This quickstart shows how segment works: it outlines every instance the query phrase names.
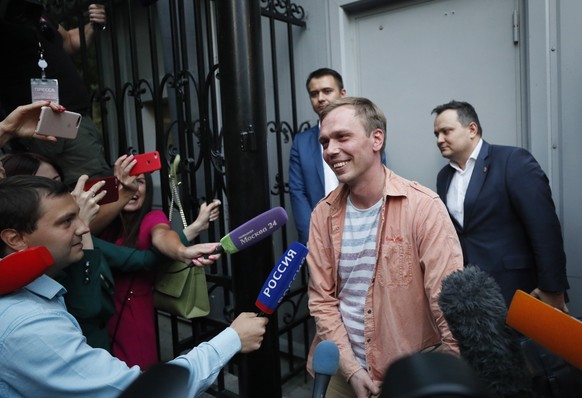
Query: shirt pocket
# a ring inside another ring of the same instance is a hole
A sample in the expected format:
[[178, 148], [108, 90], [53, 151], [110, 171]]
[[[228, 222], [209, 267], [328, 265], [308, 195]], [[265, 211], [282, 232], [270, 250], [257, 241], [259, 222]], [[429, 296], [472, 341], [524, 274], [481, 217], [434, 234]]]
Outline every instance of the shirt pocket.
[[412, 247], [410, 243], [403, 241], [399, 238], [383, 243], [381, 249], [381, 260], [378, 265], [377, 276], [380, 285], [384, 287], [399, 286], [408, 286], [412, 281]]

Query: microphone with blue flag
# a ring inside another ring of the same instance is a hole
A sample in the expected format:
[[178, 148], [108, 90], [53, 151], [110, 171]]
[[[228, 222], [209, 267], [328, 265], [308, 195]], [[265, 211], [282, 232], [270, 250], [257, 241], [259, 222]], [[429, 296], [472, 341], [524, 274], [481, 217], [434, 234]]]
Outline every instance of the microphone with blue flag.
[[260, 316], [273, 313], [289, 289], [292, 283], [305, 260], [309, 250], [299, 242], [293, 242], [281, 257], [272, 270], [269, 276], [265, 282], [257, 298], [255, 304], [261, 311]]

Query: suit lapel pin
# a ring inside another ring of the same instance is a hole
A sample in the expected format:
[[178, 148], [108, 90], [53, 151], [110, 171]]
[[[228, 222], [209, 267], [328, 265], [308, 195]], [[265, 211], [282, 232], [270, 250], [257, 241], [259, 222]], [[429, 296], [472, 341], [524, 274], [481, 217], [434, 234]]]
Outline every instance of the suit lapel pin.
[[483, 169], [483, 172], [486, 173], [487, 173], [488, 169], [488, 168], [486, 165]]

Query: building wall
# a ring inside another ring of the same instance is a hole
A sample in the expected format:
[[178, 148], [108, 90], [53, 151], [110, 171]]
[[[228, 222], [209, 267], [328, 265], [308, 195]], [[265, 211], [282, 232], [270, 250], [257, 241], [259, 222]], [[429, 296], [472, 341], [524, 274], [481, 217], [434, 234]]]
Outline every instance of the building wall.
[[[530, 150], [538, 160], [550, 180], [557, 209], [563, 228], [568, 265], [568, 276], [570, 284], [570, 308], [573, 314], [582, 315], [582, 265], [576, 260], [582, 256], [582, 247], [579, 243], [582, 227], [582, 218], [578, 203], [582, 203], [582, 186], [579, 182], [578, 170], [582, 169], [582, 157], [579, 153], [582, 148], [582, 135], [579, 130], [582, 123], [582, 76], [580, 72], [582, 63], [582, 43], [578, 39], [582, 32], [582, 25], [576, 23], [577, 16], [582, 15], [582, 3], [576, 0], [514, 1], [519, 14], [520, 54], [519, 64], [521, 80], [517, 103], [520, 136], [516, 138], [516, 143]], [[296, 4], [304, 8], [306, 15], [307, 28], [295, 30], [295, 45], [297, 81], [299, 113], [299, 120], [315, 120], [317, 116], [312, 112], [304, 87], [304, 79], [313, 70], [327, 65], [343, 73], [348, 94], [367, 95], [360, 91], [359, 81], [350, 69], [350, 61], [356, 55], [351, 52], [353, 36], [345, 33], [358, 12], [372, 13], [391, 5], [421, 4], [427, 1], [396, 1], [352, 0], [296, 0]], [[427, 181], [436, 178], [436, 171], [432, 168], [414, 171]], [[426, 109], [422, 109], [420, 117], [426, 118]], [[484, 57], [480, 62], [495, 62]], [[425, 87], [418, 87], [420, 97]], [[391, 141], [399, 140], [399, 136], [392, 136]], [[402, 165], [390, 164], [397, 170]]]

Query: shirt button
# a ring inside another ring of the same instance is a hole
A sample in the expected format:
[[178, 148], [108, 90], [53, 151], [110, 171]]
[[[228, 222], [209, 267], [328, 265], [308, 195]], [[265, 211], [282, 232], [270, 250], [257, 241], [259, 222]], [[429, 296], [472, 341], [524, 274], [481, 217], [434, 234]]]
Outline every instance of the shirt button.
[[373, 313], [372, 312], [372, 310], [370, 309], [366, 312], [369, 314]]

